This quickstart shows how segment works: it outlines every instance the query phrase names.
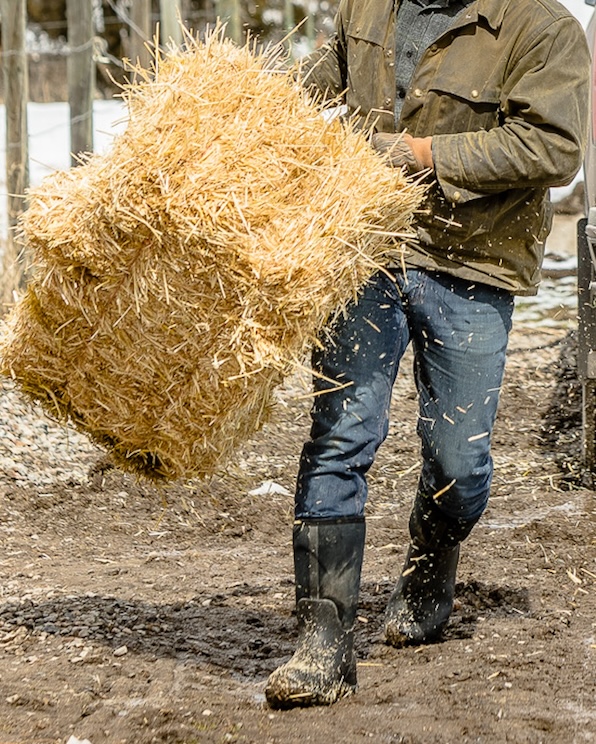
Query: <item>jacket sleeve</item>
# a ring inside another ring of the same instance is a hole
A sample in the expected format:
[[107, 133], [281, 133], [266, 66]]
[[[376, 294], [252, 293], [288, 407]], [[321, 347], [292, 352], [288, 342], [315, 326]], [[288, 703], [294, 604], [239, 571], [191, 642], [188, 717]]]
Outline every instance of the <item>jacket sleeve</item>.
[[560, 16], [547, 30], [531, 41], [527, 49], [513, 65], [505, 81], [500, 102], [502, 125], [487, 130], [433, 136], [433, 155], [437, 179], [447, 199], [455, 203], [461, 203], [493, 193], [518, 188], [546, 188], [569, 184], [581, 166], [587, 139], [590, 74], [590, 56], [582, 29], [574, 18]]
[[346, 2], [342, 2], [339, 7], [335, 23], [336, 31], [329, 41], [324, 45], [299, 61], [298, 70], [298, 78], [301, 84], [318, 98], [324, 101], [336, 101], [342, 98], [347, 86], [347, 76], [346, 47], [343, 22]]

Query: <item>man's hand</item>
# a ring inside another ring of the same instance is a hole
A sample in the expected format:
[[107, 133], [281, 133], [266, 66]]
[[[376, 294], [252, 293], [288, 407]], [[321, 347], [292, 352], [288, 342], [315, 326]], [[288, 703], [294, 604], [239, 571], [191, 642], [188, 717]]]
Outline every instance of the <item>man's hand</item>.
[[374, 150], [380, 155], [387, 158], [388, 165], [398, 168], [405, 168], [408, 174], [415, 174], [427, 169], [432, 170], [434, 166], [432, 156], [432, 137], [415, 138], [406, 133], [374, 133], [371, 139], [371, 144]]

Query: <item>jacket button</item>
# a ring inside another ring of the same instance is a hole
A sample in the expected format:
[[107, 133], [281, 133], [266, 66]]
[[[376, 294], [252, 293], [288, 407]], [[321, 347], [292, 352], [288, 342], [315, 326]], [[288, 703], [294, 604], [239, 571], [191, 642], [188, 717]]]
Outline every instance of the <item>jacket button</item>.
[[471, 91], [471, 94], [473, 98], [477, 98], [479, 95], [479, 94], [478, 90], [475, 90], [475, 89]]
[[455, 201], [459, 201], [461, 198], [461, 194], [459, 191], [455, 191], [453, 195], [453, 200]]
[[392, 51], [390, 50], [386, 50], [385, 54], [388, 58], [389, 57], [392, 55]]
[[422, 96], [422, 92], [420, 88], [419, 90], [418, 88], [414, 90], [413, 93], [415, 97], [419, 98]]
[[389, 106], [391, 104], [391, 100], [390, 98], [386, 98], [384, 101], [385, 106]]

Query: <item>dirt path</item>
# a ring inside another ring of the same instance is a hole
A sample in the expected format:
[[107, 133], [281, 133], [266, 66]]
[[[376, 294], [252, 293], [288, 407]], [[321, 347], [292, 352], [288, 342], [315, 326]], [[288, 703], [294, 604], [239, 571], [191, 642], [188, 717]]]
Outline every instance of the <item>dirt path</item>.
[[[267, 429], [246, 446], [225, 475], [208, 484], [194, 483], [158, 491], [112, 469], [104, 469], [100, 453], [75, 434], [69, 438], [42, 418], [19, 407], [18, 397], [6, 386], [0, 398], [0, 536], [0, 744], [64, 744], [71, 736], [94, 743], [311, 742], [426, 744], [459, 742], [553, 744], [596, 741], [596, 500], [581, 470], [577, 386], [573, 372], [574, 347], [565, 323], [541, 328], [521, 323], [513, 334], [494, 450], [496, 473], [491, 506], [463, 550], [455, 613], [443, 643], [398, 651], [383, 644], [382, 615], [405, 550], [407, 517], [417, 474], [418, 450], [414, 429], [416, 402], [408, 359], [396, 387], [392, 430], [372, 473], [367, 543], [357, 634], [360, 688], [357, 695], [327, 709], [270, 712], [263, 699], [265, 677], [290, 654], [295, 637], [290, 543], [293, 481], [299, 449], [308, 427], [308, 400], [289, 398]], [[283, 492], [262, 494], [269, 480]], [[290, 393], [302, 392], [291, 380]]]

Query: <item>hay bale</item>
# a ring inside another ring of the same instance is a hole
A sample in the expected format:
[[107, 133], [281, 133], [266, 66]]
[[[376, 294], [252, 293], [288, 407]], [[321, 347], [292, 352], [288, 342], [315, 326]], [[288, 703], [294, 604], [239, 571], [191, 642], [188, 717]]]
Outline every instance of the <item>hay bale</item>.
[[95, 155], [78, 168], [52, 175], [31, 193], [20, 227], [37, 266], [34, 279], [10, 315], [1, 348], [3, 374], [12, 376], [26, 395], [59, 420], [69, 420], [97, 444], [108, 449], [119, 467], [156, 479], [174, 479], [213, 474], [266, 419], [276, 386], [303, 358], [325, 321], [351, 298], [379, 263], [398, 257], [423, 190], [383, 164], [360, 134], [338, 121], [327, 122], [290, 77], [270, 71], [279, 61], [267, 54], [236, 46], [215, 32], [202, 42], [189, 39], [187, 51], [170, 52], [156, 60], [154, 70], [141, 82], [123, 89], [130, 113], [127, 128], [104, 156]]

